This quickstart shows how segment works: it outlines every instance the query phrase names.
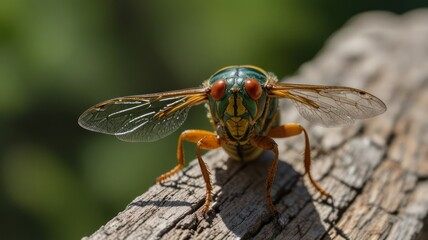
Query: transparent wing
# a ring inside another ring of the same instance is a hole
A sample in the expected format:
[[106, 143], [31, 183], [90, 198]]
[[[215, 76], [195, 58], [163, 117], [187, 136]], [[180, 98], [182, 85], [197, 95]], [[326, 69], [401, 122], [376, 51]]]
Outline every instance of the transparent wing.
[[114, 135], [121, 140], [133, 142], [146, 142], [155, 141], [169, 135], [180, 127], [186, 119], [190, 108], [207, 100], [207, 90], [204, 86], [200, 88], [195, 88], [161, 93], [132, 96], [113, 99], [98, 104], [88, 109], [80, 116], [78, 121], [79, 125], [86, 129], [97, 132]]
[[298, 84], [282, 84], [276, 83], [268, 90], [271, 97], [279, 97], [292, 99], [295, 104], [300, 114], [306, 119], [311, 122], [325, 126], [334, 126], [349, 125], [353, 123], [355, 119], [362, 119], [372, 117], [382, 113], [386, 111], [386, 106], [380, 99], [368, 93], [358, 89], [345, 87], [308, 85]]

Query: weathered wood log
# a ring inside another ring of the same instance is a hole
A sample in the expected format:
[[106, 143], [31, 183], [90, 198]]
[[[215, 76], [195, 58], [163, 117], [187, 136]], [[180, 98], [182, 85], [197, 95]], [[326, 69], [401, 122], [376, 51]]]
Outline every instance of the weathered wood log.
[[284, 99], [281, 104], [283, 122], [299, 122], [306, 126], [310, 135], [313, 161], [312, 170], [314, 177], [334, 198], [334, 202], [324, 201], [304, 175], [302, 155], [304, 143], [303, 136], [277, 140], [280, 147], [280, 161], [272, 193], [274, 202], [280, 213], [278, 218], [271, 215], [266, 206], [264, 192], [267, 173], [273, 155], [266, 153], [257, 160], [243, 164], [228, 160], [228, 156], [221, 150], [210, 151], [204, 157], [212, 173], [213, 193], [212, 212], [206, 220], [200, 216], [200, 209], [204, 202], [205, 187], [197, 161], [192, 161], [186, 169], [161, 185], [156, 185], [130, 203], [128, 207], [87, 239], [310, 239], [414, 239], [421, 230], [428, 206], [428, 10], [419, 10], [399, 16], [383, 12], [366, 13], [356, 17], [329, 40], [325, 47], [313, 61], [303, 65], [297, 75], [284, 80], [291, 82], [350, 86], [363, 89], [381, 98], [388, 107], [387, 112], [375, 118], [357, 122], [352, 126], [344, 128], [323, 128], [311, 125], [301, 118], [291, 104]]

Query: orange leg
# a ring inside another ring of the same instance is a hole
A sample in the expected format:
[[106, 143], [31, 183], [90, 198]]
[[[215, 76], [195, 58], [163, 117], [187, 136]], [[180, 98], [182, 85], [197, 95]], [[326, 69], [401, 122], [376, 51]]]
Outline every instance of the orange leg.
[[306, 131], [300, 124], [292, 123], [291, 124], [287, 124], [279, 126], [272, 128], [268, 134], [268, 136], [276, 138], [281, 138], [294, 136], [299, 134], [302, 133], [304, 134], [305, 142], [304, 161], [305, 167], [305, 171], [307, 174], [312, 185], [323, 195], [329, 198], [331, 197], [331, 195], [318, 185], [313, 179], [310, 170], [311, 163], [310, 146], [309, 139]]
[[252, 138], [252, 143], [253, 145], [263, 149], [273, 151], [274, 155], [274, 159], [272, 164], [269, 170], [267, 179], [266, 183], [266, 187], [265, 191], [267, 204], [269, 208], [272, 213], [277, 213], [275, 206], [273, 205], [270, 192], [271, 192], [271, 188], [274, 181], [275, 174], [277, 169], [278, 161], [278, 148], [276, 143], [271, 137], [265, 136], [256, 136]]
[[184, 164], [184, 157], [183, 140], [189, 141], [190, 142], [197, 143], [199, 140], [208, 135], [213, 135], [213, 133], [208, 131], [202, 130], [187, 130], [183, 132], [182, 132], [180, 136], [179, 135], [177, 150], [177, 157], [178, 165], [174, 168], [168, 172], [158, 177], [156, 180], [157, 183], [161, 182], [165, 180], [175, 174], [183, 168]]
[[211, 200], [211, 194], [212, 188], [210, 178], [210, 174], [205, 163], [202, 158], [200, 153], [200, 149], [204, 149], [209, 150], [215, 149], [221, 147], [221, 141], [217, 136], [216, 134], [211, 133], [211, 135], [207, 135], [201, 139], [197, 142], [196, 153], [201, 170], [204, 180], [206, 184], [206, 195], [204, 207], [203, 206], [202, 213], [204, 214], [208, 211], [210, 206]]
[[221, 140], [212, 132], [204, 130], [185, 130], [180, 136], [178, 141], [177, 154], [178, 165], [173, 169], [157, 178], [156, 181], [158, 183], [170, 177], [182, 169], [184, 165], [184, 158], [183, 139], [190, 142], [197, 143], [196, 153], [201, 170], [204, 180], [206, 184], [206, 197], [205, 204], [203, 209], [203, 213], [206, 213], [209, 208], [211, 200], [211, 194], [212, 188], [209, 175], [209, 172], [202, 158], [200, 153], [200, 149], [210, 150], [215, 149], [221, 146]]

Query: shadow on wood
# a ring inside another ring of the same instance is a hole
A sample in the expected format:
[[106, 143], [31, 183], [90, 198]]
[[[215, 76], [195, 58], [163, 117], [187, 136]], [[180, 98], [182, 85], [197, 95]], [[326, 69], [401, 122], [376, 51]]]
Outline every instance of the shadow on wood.
[[[266, 152], [256, 161], [243, 164], [229, 160], [225, 162], [225, 167], [213, 169], [216, 181], [215, 186], [221, 190], [214, 195], [214, 204], [206, 220], [201, 216], [200, 209], [203, 201], [199, 202], [190, 214], [175, 224], [174, 228], [170, 229], [163, 237], [168, 238], [184, 238], [194, 235], [195, 231], [202, 231], [202, 229], [211, 229], [215, 226], [229, 230], [217, 233], [216, 238], [238, 237], [242, 239], [268, 239], [281, 234], [288, 236], [293, 235], [297, 237], [316, 235], [323, 231], [326, 235], [321, 219], [312, 202], [312, 196], [307, 190], [299, 173], [294, 170], [292, 166], [283, 161], [279, 162], [277, 176], [282, 181], [275, 181], [273, 199], [281, 214], [277, 216], [272, 215], [267, 208], [265, 197], [265, 185], [268, 169], [273, 158], [272, 153]], [[189, 202], [179, 201], [146, 201], [138, 200], [129, 205], [145, 208], [149, 205], [160, 207], [170, 207], [189, 206]], [[188, 185], [180, 180], [174, 181], [167, 181], [165, 187], [176, 190], [184, 188], [194, 193], [205, 189], [204, 183], [199, 180], [200, 185]], [[293, 220], [299, 217], [307, 219], [306, 224]], [[228, 169], [238, 169], [235, 173]], [[170, 231], [174, 235], [168, 235]], [[202, 238], [205, 236], [197, 236]]]

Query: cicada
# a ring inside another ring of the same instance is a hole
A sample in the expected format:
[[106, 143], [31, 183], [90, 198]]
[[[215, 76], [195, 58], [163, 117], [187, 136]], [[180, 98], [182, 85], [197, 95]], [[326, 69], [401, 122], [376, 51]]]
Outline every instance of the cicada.
[[301, 84], [279, 83], [275, 75], [256, 66], [244, 65], [225, 67], [217, 71], [199, 87], [180, 90], [115, 98], [98, 104], [85, 111], [78, 120], [80, 126], [92, 131], [114, 135], [121, 140], [132, 142], [151, 142], [165, 137], [178, 129], [186, 119], [191, 107], [205, 103], [209, 111], [208, 115], [215, 131], [199, 130], [186, 130], [179, 135], [177, 154], [178, 163], [176, 167], [156, 179], [157, 183], [164, 181], [181, 170], [184, 165], [183, 141], [188, 141], [196, 144], [196, 154], [206, 187], [206, 197], [202, 212], [206, 213], [210, 208], [212, 189], [209, 172], [200, 152], [201, 149], [210, 150], [222, 147], [234, 161], [250, 161], [258, 158], [263, 150], [273, 151], [274, 158], [267, 174], [265, 197], [269, 210], [276, 214], [276, 210], [271, 198], [271, 190], [278, 164], [278, 147], [273, 138], [283, 138], [303, 134], [305, 143], [304, 154], [305, 171], [311, 184], [325, 197], [330, 197], [329, 193], [315, 182], [310, 173], [311, 158], [309, 138], [306, 130], [298, 123], [279, 124], [278, 99], [284, 98], [292, 101], [301, 115], [310, 122], [325, 126], [337, 126], [353, 124], [354, 120], [372, 117], [382, 113], [386, 110], [385, 104], [378, 98], [364, 91], [348, 87], [307, 85]]

